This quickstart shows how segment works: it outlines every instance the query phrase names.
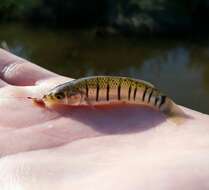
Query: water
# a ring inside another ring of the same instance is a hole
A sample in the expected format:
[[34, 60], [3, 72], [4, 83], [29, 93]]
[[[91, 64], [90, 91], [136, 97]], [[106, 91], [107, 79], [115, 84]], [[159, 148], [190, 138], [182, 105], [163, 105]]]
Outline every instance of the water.
[[152, 83], [175, 100], [179, 104], [209, 114], [209, 40], [199, 41], [168, 39], [143, 39], [117, 36], [105, 37], [95, 35], [95, 30], [70, 31], [41, 28], [36, 27], [32, 28], [26, 25], [14, 24], [0, 24], [0, 42], [5, 41], [12, 52], [48, 69], [60, 74], [75, 78], [93, 75], [118, 75], [129, 76], [146, 80]]

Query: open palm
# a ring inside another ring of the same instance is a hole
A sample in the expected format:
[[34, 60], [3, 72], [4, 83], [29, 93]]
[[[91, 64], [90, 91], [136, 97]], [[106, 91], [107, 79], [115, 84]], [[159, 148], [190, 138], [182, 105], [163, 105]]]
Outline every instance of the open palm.
[[0, 162], [0, 186], [8, 190], [18, 186], [20, 190], [31, 189], [115, 189], [116, 185], [120, 189], [201, 189], [207, 189], [209, 185], [208, 181], [209, 173], [209, 116], [188, 109], [182, 108], [191, 117], [183, 126], [177, 126], [169, 121], [160, 113], [145, 107], [129, 106], [99, 107], [95, 108], [89, 107], [61, 107], [56, 109], [49, 109], [34, 104], [28, 97], [40, 97], [51, 88], [70, 79], [48, 71], [2, 50], [0, 50], [0, 122], [0, 154], [2, 158]]

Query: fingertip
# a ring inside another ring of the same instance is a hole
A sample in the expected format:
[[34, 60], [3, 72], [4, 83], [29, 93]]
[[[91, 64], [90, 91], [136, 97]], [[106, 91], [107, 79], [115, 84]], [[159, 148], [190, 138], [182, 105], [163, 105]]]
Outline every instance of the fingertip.
[[33, 85], [39, 80], [44, 79], [50, 77], [57, 76], [57, 74], [56, 74], [38, 66], [28, 61], [14, 55], [4, 50], [0, 49], [0, 78], [9, 83], [10, 84], [22, 86], [29, 85]]
[[2, 78], [9, 83], [15, 85], [22, 86], [29, 85], [33, 85], [39, 80], [51, 77], [57, 75], [40, 67], [27, 61], [23, 60], [24, 61], [16, 61], [6, 65], [2, 71]]

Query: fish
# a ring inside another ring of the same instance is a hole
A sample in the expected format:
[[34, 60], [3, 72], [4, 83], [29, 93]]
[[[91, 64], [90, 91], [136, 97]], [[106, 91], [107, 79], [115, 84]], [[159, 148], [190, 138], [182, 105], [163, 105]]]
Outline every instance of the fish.
[[148, 106], [164, 114], [169, 118], [172, 118], [175, 123], [182, 123], [180, 118], [184, 118], [185, 114], [177, 104], [169, 97], [156, 88], [154, 85], [146, 81], [132, 78], [128, 77], [114, 76], [91, 76], [87, 77], [71, 80], [73, 81], [66, 82], [57, 86], [52, 89], [46, 94], [41, 99], [44, 103], [46, 107], [51, 108], [56, 105], [68, 105], [72, 106], [85, 105], [91, 105], [91, 106], [123, 103]]

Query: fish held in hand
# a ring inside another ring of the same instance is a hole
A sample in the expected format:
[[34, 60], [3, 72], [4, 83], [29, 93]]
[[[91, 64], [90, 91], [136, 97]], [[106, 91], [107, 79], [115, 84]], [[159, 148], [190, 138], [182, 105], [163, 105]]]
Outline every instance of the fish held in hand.
[[118, 103], [124, 103], [140, 105], [145, 105], [150, 107], [163, 113], [170, 118], [172, 118], [177, 124], [185, 116], [183, 112], [179, 107], [173, 100], [161, 92], [151, 84], [145, 81], [131, 78], [127, 77], [107, 76], [91, 76], [93, 77], [80, 78], [57, 86], [48, 92], [50, 93], [43, 96], [42, 100], [47, 107], [52, 107], [55, 105], [60, 105], [60, 104], [73, 106], [80, 105], [104, 105]]

